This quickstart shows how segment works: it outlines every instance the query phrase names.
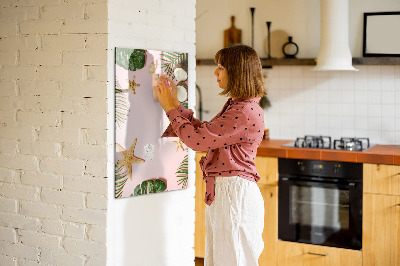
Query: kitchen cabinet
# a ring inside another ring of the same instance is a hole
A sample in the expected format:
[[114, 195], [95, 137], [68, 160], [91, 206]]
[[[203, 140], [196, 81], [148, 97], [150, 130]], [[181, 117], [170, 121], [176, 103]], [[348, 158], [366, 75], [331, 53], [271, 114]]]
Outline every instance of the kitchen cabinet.
[[363, 266], [381, 265], [400, 266], [400, 166], [377, 164], [364, 164], [363, 168], [364, 174], [363, 215]]
[[[277, 196], [278, 166], [278, 159], [270, 157], [257, 156], [255, 160], [257, 170], [261, 177], [260, 181], [258, 183], [261, 192], [264, 199], [264, 207], [265, 209], [263, 238], [264, 242], [264, 249], [259, 259], [259, 266], [276, 265], [275, 257], [276, 253], [277, 231], [277, 208], [278, 200]], [[203, 175], [201, 170], [198, 166], [199, 160], [207, 153], [199, 152], [195, 156], [196, 164], [196, 175], [195, 216], [195, 257], [204, 258], [205, 252], [205, 205], [204, 201], [205, 189], [205, 183], [203, 180]]]
[[196, 165], [196, 177], [195, 184], [196, 188], [195, 197], [195, 257], [204, 258], [205, 254], [205, 208], [204, 197], [206, 190], [205, 182], [203, 180], [203, 175], [202, 171], [199, 166], [199, 162], [202, 156], [204, 156], [207, 154], [204, 152], [197, 152], [195, 157]]
[[400, 195], [400, 166], [395, 165], [373, 164], [363, 164], [363, 184], [364, 193], [373, 193], [389, 195]]
[[264, 199], [264, 207], [265, 211], [264, 220], [264, 228], [263, 233], [264, 249], [259, 259], [259, 266], [265, 266], [276, 265], [276, 254], [277, 232], [277, 207], [278, 199], [277, 195], [278, 191], [278, 186], [259, 185], [262, 195]]
[[283, 241], [278, 241], [277, 246], [277, 266], [316, 266], [358, 266], [362, 265], [362, 252], [355, 250], [337, 248], [322, 246], [299, 243]]

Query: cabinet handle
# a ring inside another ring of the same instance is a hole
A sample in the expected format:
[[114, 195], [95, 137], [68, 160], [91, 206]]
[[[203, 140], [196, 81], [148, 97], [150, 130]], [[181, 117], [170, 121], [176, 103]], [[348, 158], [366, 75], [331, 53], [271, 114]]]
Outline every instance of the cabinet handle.
[[328, 254], [322, 254], [318, 253], [308, 252], [308, 254], [313, 255], [324, 256], [328, 256]]

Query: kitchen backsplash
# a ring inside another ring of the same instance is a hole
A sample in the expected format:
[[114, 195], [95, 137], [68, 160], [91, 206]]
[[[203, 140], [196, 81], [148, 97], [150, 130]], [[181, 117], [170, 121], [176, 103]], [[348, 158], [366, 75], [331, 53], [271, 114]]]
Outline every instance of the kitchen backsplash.
[[[264, 110], [266, 128], [270, 128], [270, 137], [276, 139], [292, 139], [305, 135], [326, 135], [334, 138], [347, 137], [369, 137], [371, 142], [375, 144], [400, 144], [400, 66], [376, 66], [356, 65], [358, 72], [345, 71], [323, 72], [312, 71], [313, 66], [275, 66], [271, 69], [264, 69], [266, 77], [265, 82], [271, 106], [268, 110]], [[213, 74], [215, 66], [197, 66], [196, 84], [201, 88], [202, 96], [203, 120], [208, 121], [220, 110], [226, 101], [226, 97], [218, 95], [220, 91]]]

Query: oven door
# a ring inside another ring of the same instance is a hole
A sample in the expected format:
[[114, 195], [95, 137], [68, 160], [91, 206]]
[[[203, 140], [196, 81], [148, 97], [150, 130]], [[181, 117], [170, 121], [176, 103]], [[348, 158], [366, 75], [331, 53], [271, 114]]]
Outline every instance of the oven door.
[[312, 177], [284, 177], [280, 176], [279, 183], [278, 220], [278, 238], [282, 240], [336, 247], [360, 250], [362, 246], [362, 181], [356, 182], [345, 182], [332, 179], [328, 181]]

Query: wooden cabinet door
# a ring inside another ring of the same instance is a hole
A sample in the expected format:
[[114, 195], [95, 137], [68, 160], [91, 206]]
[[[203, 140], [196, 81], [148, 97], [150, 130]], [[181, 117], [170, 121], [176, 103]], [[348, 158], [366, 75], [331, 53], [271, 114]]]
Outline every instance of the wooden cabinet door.
[[362, 252], [355, 250], [337, 248], [314, 245], [283, 241], [278, 241], [277, 248], [277, 266], [362, 266]]
[[273, 186], [259, 185], [260, 190], [262, 194], [264, 201], [264, 207], [265, 211], [264, 220], [264, 228], [263, 233], [264, 249], [259, 259], [259, 266], [267, 266], [276, 265], [276, 254], [277, 232], [277, 215], [278, 193], [278, 186]]
[[201, 157], [206, 155], [206, 153], [201, 153], [197, 152], [195, 157], [196, 165], [196, 177], [195, 184], [196, 188], [195, 197], [195, 257], [204, 258], [205, 254], [205, 207], [204, 198], [206, 189], [205, 187], [205, 183], [203, 180], [203, 174], [199, 166], [199, 161]]
[[363, 199], [363, 266], [379, 266], [383, 265], [394, 266], [400, 266], [400, 196], [396, 196], [372, 194], [364, 194]]
[[255, 160], [257, 171], [261, 177], [261, 178], [258, 182], [259, 185], [277, 185], [278, 183], [278, 158], [269, 157], [257, 156]]
[[372, 193], [392, 195], [400, 195], [400, 166], [393, 165], [373, 164], [363, 164], [363, 187], [364, 193]]

